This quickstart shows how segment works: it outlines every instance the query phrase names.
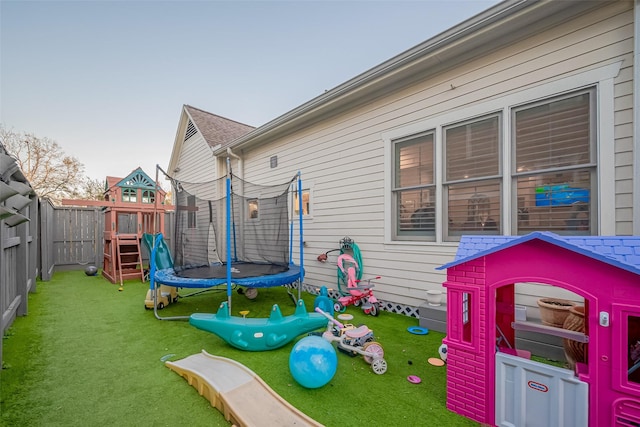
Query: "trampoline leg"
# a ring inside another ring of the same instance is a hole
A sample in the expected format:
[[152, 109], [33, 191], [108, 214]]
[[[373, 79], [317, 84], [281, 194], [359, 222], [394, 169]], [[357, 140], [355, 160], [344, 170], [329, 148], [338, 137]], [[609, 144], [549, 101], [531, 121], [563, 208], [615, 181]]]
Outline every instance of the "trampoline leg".
[[296, 305], [297, 305], [297, 303], [301, 298], [301, 284], [300, 280], [295, 281], [297, 282], [293, 282], [296, 284], [298, 292], [297, 299], [296, 297], [291, 291], [291, 290], [288, 286], [287, 288], [287, 292], [288, 294]]

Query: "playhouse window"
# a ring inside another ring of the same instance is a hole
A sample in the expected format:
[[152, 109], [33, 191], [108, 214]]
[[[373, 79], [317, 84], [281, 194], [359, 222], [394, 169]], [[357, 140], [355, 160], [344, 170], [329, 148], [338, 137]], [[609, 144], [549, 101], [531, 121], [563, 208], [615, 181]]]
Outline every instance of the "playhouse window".
[[434, 139], [434, 132], [429, 132], [423, 134], [400, 140], [394, 142], [394, 161], [393, 200], [394, 212], [396, 220], [395, 237], [400, 240], [435, 240], [435, 209], [436, 205], [435, 196]]
[[463, 342], [470, 343], [472, 342], [472, 334], [471, 311], [471, 294], [466, 292], [462, 294], [461, 317], [462, 330], [462, 334], [461, 339]]
[[122, 201], [125, 202], [129, 202], [133, 203], [137, 202], [137, 191], [136, 189], [128, 188], [123, 188], [122, 193]]
[[155, 202], [155, 192], [151, 190], [143, 190], [142, 193], [142, 203], [150, 204]]
[[640, 317], [636, 316], [628, 316], [628, 330], [627, 337], [628, 335], [627, 352], [627, 373], [628, 381], [633, 383], [640, 384]]
[[447, 329], [449, 341], [454, 341], [470, 349], [477, 349], [479, 344], [477, 339], [478, 333], [477, 329], [478, 327], [477, 320], [474, 316], [478, 317], [477, 306], [478, 302], [477, 298], [477, 294], [476, 290], [458, 289], [452, 287], [448, 292], [448, 322], [450, 322]]

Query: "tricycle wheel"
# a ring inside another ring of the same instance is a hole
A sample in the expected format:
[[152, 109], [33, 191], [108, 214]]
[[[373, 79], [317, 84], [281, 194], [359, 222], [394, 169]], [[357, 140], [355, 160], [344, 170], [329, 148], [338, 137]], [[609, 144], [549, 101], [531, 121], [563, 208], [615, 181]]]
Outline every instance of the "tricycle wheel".
[[384, 374], [387, 370], [387, 364], [385, 360], [383, 359], [375, 359], [371, 365], [373, 372], [379, 375]]
[[364, 344], [363, 349], [365, 351], [373, 354], [373, 356], [365, 355], [363, 356], [365, 361], [370, 364], [376, 359], [382, 359], [384, 355], [384, 351], [382, 346], [378, 342], [372, 341]]
[[353, 304], [355, 307], [359, 307], [361, 305], [361, 301], [360, 299], [356, 299], [353, 303]]
[[379, 307], [379, 303], [372, 303], [371, 308], [368, 314], [372, 315], [372, 316], [376, 317], [378, 316], [380, 311]]
[[346, 307], [342, 304], [340, 302], [336, 302], [334, 305], [334, 311], [342, 313], [343, 312], [346, 310]]

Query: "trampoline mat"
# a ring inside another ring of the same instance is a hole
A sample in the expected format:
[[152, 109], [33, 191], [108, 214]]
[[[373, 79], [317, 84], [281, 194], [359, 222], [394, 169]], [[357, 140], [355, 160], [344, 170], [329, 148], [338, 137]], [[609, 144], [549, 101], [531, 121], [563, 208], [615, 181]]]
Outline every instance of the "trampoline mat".
[[[288, 266], [271, 264], [241, 263], [233, 263], [231, 267], [231, 272], [232, 278], [238, 279], [273, 275], [288, 271]], [[202, 266], [185, 269], [175, 273], [177, 277], [199, 279], [223, 279], [227, 277], [227, 265], [216, 265]]]

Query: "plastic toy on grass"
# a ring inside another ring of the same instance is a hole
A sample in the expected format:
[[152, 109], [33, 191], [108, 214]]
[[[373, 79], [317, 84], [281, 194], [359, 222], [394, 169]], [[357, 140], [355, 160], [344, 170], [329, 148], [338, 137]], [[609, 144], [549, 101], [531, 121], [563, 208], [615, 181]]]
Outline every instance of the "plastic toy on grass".
[[[359, 268], [358, 264], [352, 256], [347, 254], [343, 254], [338, 257], [337, 263], [339, 272], [343, 277], [347, 285], [347, 289], [339, 289], [341, 296], [334, 306], [335, 311], [341, 312], [345, 311], [346, 306], [353, 305], [357, 307], [361, 305], [364, 312], [373, 316], [378, 316], [380, 308], [378, 300], [374, 295], [372, 289], [375, 286], [371, 284], [371, 279], [366, 280], [366, 284], [362, 284], [364, 281], [357, 279]], [[379, 279], [380, 275], [374, 278]]]
[[167, 245], [161, 233], [154, 235], [145, 232], [141, 240], [149, 252], [152, 258], [155, 262], [150, 262], [150, 273], [149, 271], [150, 286], [145, 298], [145, 309], [154, 309], [154, 305], [158, 309], [162, 309], [170, 304], [178, 301], [178, 292], [176, 287], [163, 285], [157, 286], [155, 279], [155, 272], [158, 268], [163, 269], [173, 267], [173, 261]]
[[323, 327], [326, 322], [323, 316], [313, 312], [307, 312], [304, 301], [299, 299], [293, 315], [283, 316], [278, 305], [273, 304], [269, 318], [251, 318], [231, 316], [227, 301], [222, 302], [216, 314], [202, 313], [195, 313], [190, 316], [189, 323], [199, 329], [213, 333], [234, 347], [248, 351], [262, 351], [271, 350], [282, 347], [300, 335]]
[[324, 386], [332, 379], [336, 372], [337, 368], [337, 357], [336, 352], [331, 343], [318, 336], [308, 336], [303, 338], [295, 344], [290, 354], [289, 363], [290, 371], [295, 380], [301, 385], [306, 388], [318, 388]]
[[315, 311], [321, 314], [328, 319], [327, 330], [321, 335], [324, 339], [330, 342], [337, 342], [337, 349], [352, 356], [362, 355], [365, 361], [370, 364], [374, 373], [381, 375], [387, 371], [387, 363], [384, 358], [384, 350], [380, 343], [374, 341], [373, 331], [365, 325], [356, 327], [350, 324], [343, 324], [336, 320], [321, 309], [316, 306]]

